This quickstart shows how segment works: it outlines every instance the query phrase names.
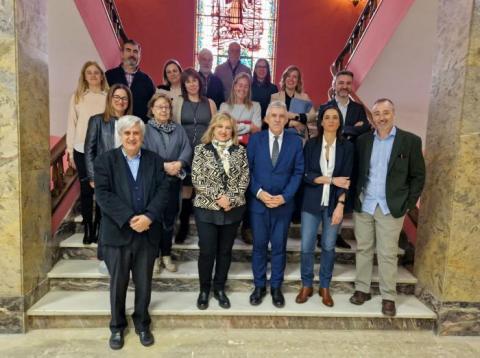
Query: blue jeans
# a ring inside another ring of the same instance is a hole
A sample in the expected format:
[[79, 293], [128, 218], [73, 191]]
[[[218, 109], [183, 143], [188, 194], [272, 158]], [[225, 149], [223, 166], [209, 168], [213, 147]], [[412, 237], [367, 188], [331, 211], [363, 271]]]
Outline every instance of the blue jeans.
[[325, 289], [329, 287], [332, 276], [335, 259], [335, 248], [336, 240], [340, 224], [334, 225], [331, 224], [331, 216], [328, 215], [328, 207], [323, 207], [320, 214], [314, 214], [303, 211], [301, 215], [301, 277], [303, 287], [313, 287], [314, 271], [313, 273], [314, 263], [314, 256], [316, 244], [318, 227], [322, 222], [321, 253], [320, 259], [321, 263], [319, 275], [320, 277], [320, 287]]

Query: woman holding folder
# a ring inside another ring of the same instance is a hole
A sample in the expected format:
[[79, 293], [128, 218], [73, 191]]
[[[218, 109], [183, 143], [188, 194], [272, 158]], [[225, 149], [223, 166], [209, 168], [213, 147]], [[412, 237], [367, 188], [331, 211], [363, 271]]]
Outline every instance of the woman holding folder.
[[309, 133], [307, 125], [312, 123], [315, 128], [316, 116], [315, 109], [312, 102], [307, 94], [303, 92], [303, 82], [300, 69], [294, 65], [290, 65], [283, 71], [280, 83], [280, 92], [271, 95], [271, 101], [278, 100], [285, 102], [288, 110], [288, 121], [285, 127], [296, 131], [301, 136], [308, 139]]

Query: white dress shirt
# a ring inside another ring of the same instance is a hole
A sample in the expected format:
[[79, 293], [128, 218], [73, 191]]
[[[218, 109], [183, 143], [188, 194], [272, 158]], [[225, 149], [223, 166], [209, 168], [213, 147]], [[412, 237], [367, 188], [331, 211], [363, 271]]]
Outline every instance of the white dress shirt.
[[[272, 156], [273, 146], [275, 139], [275, 135], [269, 130], [268, 129], [269, 141], [269, 145], [270, 159]], [[283, 132], [279, 135], [278, 135], [279, 153], [280, 153], [283, 140], [283, 138], [284, 132], [282, 131]]]
[[[323, 138], [320, 159], [320, 166], [323, 176], [332, 177], [335, 165], [335, 160], [336, 138], [332, 144], [328, 149], [328, 161], [327, 158], [327, 142], [324, 136]], [[322, 195], [321, 206], [328, 206], [329, 204], [330, 184], [323, 184], [323, 191]]]
[[344, 105], [343, 105], [338, 101], [336, 99], [337, 106], [342, 114], [343, 120], [343, 124], [345, 124], [348, 107], [349, 103], [350, 103], [350, 99], [348, 99], [347, 103]]

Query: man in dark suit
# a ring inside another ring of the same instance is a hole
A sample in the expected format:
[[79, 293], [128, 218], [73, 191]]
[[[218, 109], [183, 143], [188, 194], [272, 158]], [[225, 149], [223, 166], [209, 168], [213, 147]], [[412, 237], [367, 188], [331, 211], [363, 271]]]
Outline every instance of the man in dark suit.
[[391, 100], [383, 98], [376, 101], [373, 107], [373, 122], [376, 128], [375, 133], [368, 133], [358, 138], [356, 144], [358, 156], [358, 177], [354, 210], [354, 228], [357, 241], [355, 294], [349, 299], [352, 304], [360, 305], [371, 298], [370, 290], [374, 253], [376, 248], [379, 268], [380, 290], [382, 298], [382, 314], [395, 317], [396, 311], [395, 303], [396, 291], [398, 242], [406, 212], [414, 208], [422, 191], [425, 180], [425, 168], [421, 140], [418, 136], [395, 127], [395, 108]]
[[254, 277], [255, 288], [250, 297], [250, 304], [259, 305], [266, 294], [267, 252], [269, 241], [271, 245], [271, 274], [270, 281], [272, 301], [276, 307], [283, 307], [285, 302], [281, 289], [286, 261], [286, 245], [289, 225], [294, 208], [294, 197], [303, 177], [304, 163], [301, 139], [294, 133], [284, 131], [284, 127], [288, 120], [285, 103], [280, 101], [272, 101], [268, 107], [265, 121], [268, 125], [269, 129], [251, 136], [247, 149], [250, 172], [249, 202], [250, 220], [253, 236], [252, 266]]
[[151, 288], [153, 269], [162, 229], [160, 219], [167, 203], [169, 187], [163, 167], [163, 161], [157, 154], [141, 148], [145, 127], [141, 118], [133, 116], [122, 116], [117, 123], [117, 130], [123, 146], [100, 155], [95, 161], [95, 173], [94, 178], [96, 199], [102, 211], [102, 221], [100, 229], [100, 236], [103, 247], [104, 258], [110, 274], [110, 294], [111, 314], [110, 329], [112, 333], [109, 342], [111, 349], [122, 349], [124, 342], [124, 331], [127, 326], [125, 311], [125, 303], [130, 274], [135, 284], [135, 305], [132, 317], [136, 330], [144, 347], [154, 344], [154, 338], [150, 331], [151, 320], [148, 311], [151, 295]]
[[[341, 112], [344, 120], [342, 133], [343, 137], [354, 143], [357, 137], [371, 130], [371, 127], [366, 112], [363, 105], [352, 100], [351, 97], [354, 94], [353, 89], [353, 83], [354, 75], [351, 71], [343, 70], [336, 74], [332, 85], [334, 90], [334, 98], [320, 106], [318, 113], [323, 113], [323, 109], [329, 106], [336, 106]], [[356, 180], [356, 165], [352, 171], [351, 181], [352, 185], [349, 191], [346, 206], [346, 211], [351, 211], [353, 206], [353, 199]], [[340, 233], [337, 237], [336, 247], [349, 248], [351, 247], [342, 237]], [[321, 122], [321, 117], [317, 119]]]
[[123, 44], [121, 53], [122, 63], [117, 67], [107, 70], [105, 74], [109, 87], [116, 83], [120, 83], [129, 87], [132, 93], [133, 99], [133, 114], [143, 119], [145, 123], [150, 119], [147, 116], [147, 106], [148, 102], [156, 91], [154, 83], [150, 77], [139, 69], [139, 65], [141, 57], [141, 46], [134, 40], [130, 39]]

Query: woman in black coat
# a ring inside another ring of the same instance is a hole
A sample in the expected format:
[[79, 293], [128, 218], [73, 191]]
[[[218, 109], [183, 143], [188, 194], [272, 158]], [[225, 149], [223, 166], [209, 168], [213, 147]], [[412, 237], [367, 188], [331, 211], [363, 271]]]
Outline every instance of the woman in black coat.
[[304, 183], [304, 193], [301, 217], [301, 271], [302, 287], [296, 298], [296, 303], [304, 303], [313, 295], [314, 263], [314, 257], [318, 226], [322, 223], [321, 251], [320, 284], [319, 294], [322, 298], [323, 304], [330, 307], [334, 305], [329, 289], [335, 260], [335, 244], [339, 228], [343, 218], [346, 197], [349, 186], [353, 163], [353, 144], [342, 138], [342, 114], [336, 106], [327, 106], [319, 113], [318, 136], [309, 140], [304, 149], [305, 166]]

